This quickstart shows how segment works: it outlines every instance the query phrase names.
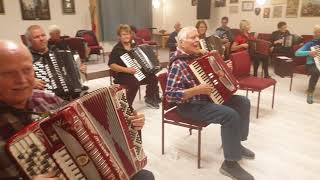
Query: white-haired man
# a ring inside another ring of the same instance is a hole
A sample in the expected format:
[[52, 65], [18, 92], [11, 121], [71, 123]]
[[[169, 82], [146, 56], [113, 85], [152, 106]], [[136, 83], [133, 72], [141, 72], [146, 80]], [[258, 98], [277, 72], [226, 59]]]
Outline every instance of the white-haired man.
[[299, 49], [295, 52], [296, 57], [297, 56], [306, 56], [307, 58], [306, 66], [307, 66], [308, 73], [311, 75], [309, 81], [307, 99], [307, 103], [312, 104], [313, 102], [313, 97], [314, 91], [320, 75], [320, 72], [315, 63], [315, 57], [319, 56], [319, 50], [318, 52], [314, 51], [311, 50], [311, 47], [318, 45], [320, 45], [320, 25], [315, 25], [314, 30], [314, 39], [306, 43]]
[[241, 145], [241, 141], [245, 141], [247, 139], [249, 128], [250, 102], [246, 97], [235, 95], [227, 102], [221, 105], [215, 104], [209, 100], [208, 95], [212, 94], [213, 88], [206, 84], [197, 85], [196, 80], [188, 69], [188, 61], [193, 59], [199, 54], [199, 35], [196, 28], [192, 27], [187, 27], [180, 30], [178, 37], [178, 45], [177, 50], [170, 59], [170, 63], [166, 91], [165, 91], [167, 100], [172, 103], [176, 103], [178, 112], [182, 117], [189, 118], [195, 121], [199, 121], [217, 124], [221, 124], [221, 134], [225, 160], [220, 169], [221, 173], [237, 180], [251, 180], [255, 178], [246, 171], [237, 163], [242, 157], [252, 159], [256, 156], [253, 152]]
[[172, 55], [172, 52], [176, 51], [177, 44], [176, 37], [179, 32], [180, 31], [182, 27], [181, 28], [181, 24], [180, 22], [176, 22], [174, 26], [175, 31], [171, 33], [168, 39], [167, 44], [167, 45], [169, 49], [169, 57], [171, 53]]

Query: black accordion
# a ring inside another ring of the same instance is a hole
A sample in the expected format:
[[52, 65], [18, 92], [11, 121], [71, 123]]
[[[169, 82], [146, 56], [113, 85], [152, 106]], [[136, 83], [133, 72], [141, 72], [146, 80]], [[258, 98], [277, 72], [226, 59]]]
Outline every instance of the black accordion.
[[33, 63], [33, 67], [35, 72], [35, 77], [46, 82], [45, 91], [51, 92], [64, 99], [68, 99], [75, 96], [76, 94], [80, 94], [82, 85], [81, 86], [81, 81], [79, 69], [77, 64], [74, 59], [71, 51], [67, 50], [55, 50], [48, 53], [49, 58], [42, 57], [37, 61]]
[[249, 39], [248, 42], [248, 47], [249, 45], [248, 50], [249, 54], [252, 55], [258, 54], [268, 56], [270, 55], [270, 48], [272, 44], [271, 43], [271, 42], [261, 39]]
[[284, 47], [291, 47], [289, 48], [294, 47], [292, 46], [301, 42], [301, 37], [297, 35], [293, 34], [290, 34], [282, 36], [281, 40], [282, 39], [283, 40], [281, 46]]
[[147, 74], [160, 72], [159, 71], [161, 70], [160, 64], [154, 49], [149, 45], [143, 44], [133, 48], [130, 53], [126, 53], [121, 56], [120, 57], [127, 67], [132, 67], [136, 69], [136, 73], [134, 75], [139, 81], [143, 80], [146, 76]]
[[24, 128], [7, 141], [6, 147], [7, 151], [14, 159], [24, 173], [31, 179], [37, 175], [53, 171], [60, 180], [128, 180], [145, 166], [147, 162], [147, 158], [143, 150], [141, 138], [137, 130], [136, 131], [128, 117], [132, 114], [125, 97], [125, 91], [117, 85], [100, 89], [84, 96], [69, 104], [45, 118], [35, 122]]
[[210, 51], [214, 50], [218, 51], [221, 56], [225, 55], [224, 54], [225, 49], [223, 44], [221, 40], [218, 36], [212, 35], [203, 39], [200, 39], [199, 44], [200, 42], [200, 48], [206, 50], [206, 51]]

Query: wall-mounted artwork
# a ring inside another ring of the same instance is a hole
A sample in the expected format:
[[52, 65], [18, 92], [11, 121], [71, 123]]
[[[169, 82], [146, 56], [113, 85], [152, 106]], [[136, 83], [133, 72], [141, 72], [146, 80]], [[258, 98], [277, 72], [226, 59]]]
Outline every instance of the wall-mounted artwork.
[[299, 15], [298, 14], [299, 0], [287, 0], [286, 15], [287, 18], [295, 18]]
[[274, 6], [273, 11], [273, 18], [281, 18], [282, 16], [283, 6]]
[[50, 13], [49, 4], [48, 0], [20, 0], [21, 12], [23, 21], [24, 20], [50, 20]]
[[229, 13], [232, 14], [238, 14], [239, 12], [239, 6], [229, 6]]
[[270, 13], [271, 9], [269, 8], [264, 8], [263, 11], [263, 18], [270, 18]]
[[215, 0], [215, 7], [225, 7], [226, 5], [226, 0]]
[[319, 17], [320, 15], [320, 1], [318, 0], [302, 0], [301, 13], [301, 17]]
[[193, 6], [197, 6], [198, 2], [197, 0], [191, 0], [191, 5]]
[[286, 0], [271, 0], [271, 5], [285, 4], [286, 4]]
[[254, 7], [254, 2], [252, 1], [242, 1], [242, 11], [253, 11]]
[[75, 4], [74, 0], [62, 0], [62, 4], [63, 14], [75, 14]]
[[230, 0], [230, 4], [232, 4], [239, 3], [239, 0]]
[[3, 0], [0, 0], [0, 14], [5, 14], [4, 4]]

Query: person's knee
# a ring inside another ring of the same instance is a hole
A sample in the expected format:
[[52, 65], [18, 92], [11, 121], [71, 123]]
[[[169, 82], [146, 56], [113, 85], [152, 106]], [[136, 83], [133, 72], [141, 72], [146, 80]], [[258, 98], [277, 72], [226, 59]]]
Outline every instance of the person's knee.
[[240, 122], [240, 117], [238, 112], [231, 108], [229, 108], [226, 112], [225, 110], [225, 115], [222, 121], [222, 125], [223, 127], [232, 126], [232, 127], [234, 126], [238, 126]]
[[140, 171], [135, 175], [130, 179], [132, 180], [153, 180], [155, 179], [153, 173], [150, 171], [142, 169], [141, 171]]

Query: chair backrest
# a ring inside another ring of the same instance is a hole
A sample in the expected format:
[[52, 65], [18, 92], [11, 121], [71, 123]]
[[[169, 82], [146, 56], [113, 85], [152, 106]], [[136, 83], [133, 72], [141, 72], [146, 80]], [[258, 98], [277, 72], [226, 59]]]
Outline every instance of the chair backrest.
[[149, 28], [141, 28], [143, 29], [138, 29], [136, 33], [136, 36], [141, 38], [146, 41], [150, 41], [151, 40], [151, 36], [152, 36], [151, 32]]
[[168, 73], [166, 72], [164, 73], [163, 73], [158, 76], [158, 80], [160, 84], [161, 89], [163, 93], [163, 98], [162, 102], [163, 110], [167, 110], [175, 106], [174, 104], [168, 103], [165, 97], [166, 84], [167, 84]]
[[263, 39], [261, 40], [271, 41], [271, 34], [267, 33], [258, 33], [257, 39]]
[[77, 37], [72, 37], [70, 38], [65, 38], [64, 40], [71, 50], [74, 51], [78, 52], [79, 55], [81, 59], [85, 59], [87, 58], [86, 55], [86, 49], [85, 40], [83, 38]]
[[94, 32], [90, 30], [79, 30], [76, 34], [77, 37], [81, 37], [85, 39], [88, 44], [88, 46], [99, 46], [99, 43], [96, 36]]
[[241, 52], [233, 53], [230, 56], [232, 63], [234, 77], [239, 78], [249, 76], [250, 72], [251, 62], [249, 53], [246, 51], [239, 51]]

